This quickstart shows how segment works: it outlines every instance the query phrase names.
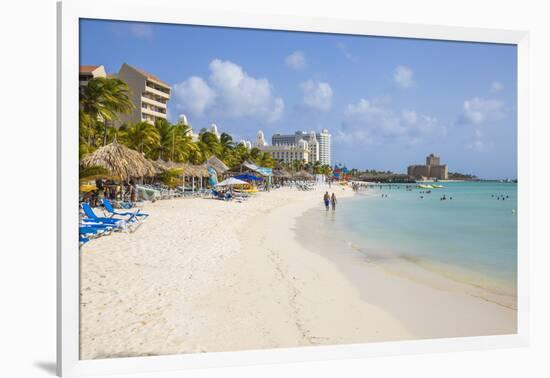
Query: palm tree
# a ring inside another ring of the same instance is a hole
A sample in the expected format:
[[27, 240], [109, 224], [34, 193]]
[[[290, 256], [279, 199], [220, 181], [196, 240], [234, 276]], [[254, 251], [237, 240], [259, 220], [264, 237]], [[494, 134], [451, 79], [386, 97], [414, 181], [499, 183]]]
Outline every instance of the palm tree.
[[332, 174], [332, 167], [329, 165], [322, 165], [320, 169], [320, 173], [325, 175], [327, 176], [331, 176]]
[[247, 160], [251, 160], [250, 154], [250, 150], [243, 144], [240, 143], [233, 147], [233, 148], [225, 159], [222, 159], [226, 165], [233, 169], [237, 167]]
[[124, 124], [119, 127], [115, 127], [109, 126], [107, 132], [107, 143], [111, 143], [116, 140], [118, 142], [122, 144], [127, 145], [128, 135], [127, 136], [128, 125]]
[[108, 122], [119, 119], [119, 114], [129, 114], [134, 106], [129, 97], [129, 89], [126, 83], [119, 79], [109, 78], [92, 78], [87, 84], [81, 88], [80, 95], [80, 104], [82, 111], [94, 119], [102, 121], [104, 125], [104, 131], [103, 144], [106, 145], [108, 137]]
[[191, 128], [187, 125], [182, 123], [178, 123], [172, 126], [172, 141], [171, 160], [174, 161], [183, 162], [189, 159], [190, 156], [198, 150], [198, 146], [193, 142], [191, 134]]
[[157, 156], [154, 157], [167, 160], [166, 151], [170, 151], [172, 149], [172, 145], [174, 141], [173, 133], [174, 134], [172, 129], [173, 127], [167, 120], [163, 119], [157, 119], [154, 125], [157, 130], [159, 134], [160, 141], [156, 152]]
[[235, 146], [232, 136], [226, 133], [222, 133], [220, 137], [221, 154], [222, 155], [218, 157], [222, 160], [229, 158]]
[[297, 172], [303, 169], [304, 169], [305, 163], [305, 161], [303, 160], [295, 160], [292, 162], [292, 166], [293, 170]]
[[155, 126], [148, 122], [143, 121], [127, 126], [126, 133], [125, 144], [129, 147], [147, 155], [151, 155], [152, 152], [157, 151], [160, 145], [160, 136], [159, 132]]
[[212, 155], [220, 156], [222, 148], [217, 136], [210, 132], [206, 131], [201, 133], [199, 139], [198, 146], [201, 151], [203, 159], [206, 160]]
[[249, 160], [250, 159], [254, 161], [255, 161], [260, 158], [261, 152], [258, 148], [254, 147], [250, 150], [249, 156]]
[[270, 154], [265, 152], [260, 155], [260, 156], [255, 162], [258, 166], [269, 168], [273, 168], [275, 164], [274, 160]]
[[322, 168], [321, 170], [322, 165], [321, 164], [318, 160], [314, 162], [313, 167], [313, 172], [316, 174], [322, 174]]

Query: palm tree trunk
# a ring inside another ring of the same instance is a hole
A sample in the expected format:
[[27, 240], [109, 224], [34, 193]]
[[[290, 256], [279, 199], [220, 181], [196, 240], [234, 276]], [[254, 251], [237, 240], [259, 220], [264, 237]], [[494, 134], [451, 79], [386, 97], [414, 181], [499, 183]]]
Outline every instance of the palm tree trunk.
[[105, 119], [104, 124], [104, 144], [103, 144], [104, 146], [107, 145], [107, 137], [108, 129], [107, 122]]
[[172, 149], [171, 160], [174, 161], [175, 142], [175, 134], [173, 130], [172, 135]]

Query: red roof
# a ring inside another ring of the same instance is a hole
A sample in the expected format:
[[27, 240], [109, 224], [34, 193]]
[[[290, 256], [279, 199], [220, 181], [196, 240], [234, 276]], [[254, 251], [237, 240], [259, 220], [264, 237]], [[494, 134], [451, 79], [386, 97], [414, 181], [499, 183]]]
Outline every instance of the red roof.
[[82, 73], [90, 73], [94, 71], [95, 70], [101, 66], [95, 65], [81, 65], [79, 68], [79, 72]]

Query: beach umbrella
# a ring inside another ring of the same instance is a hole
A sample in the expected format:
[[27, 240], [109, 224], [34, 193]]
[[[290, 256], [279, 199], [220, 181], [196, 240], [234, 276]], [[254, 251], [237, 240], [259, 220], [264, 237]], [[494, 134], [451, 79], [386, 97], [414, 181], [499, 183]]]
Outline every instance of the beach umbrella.
[[216, 186], [218, 187], [223, 186], [245, 185], [247, 185], [249, 184], [245, 181], [240, 180], [233, 177], [231, 177], [215, 185]]
[[135, 177], [152, 176], [156, 174], [155, 166], [139, 152], [119, 144], [115, 140], [114, 142], [102, 147], [91, 153], [85, 156], [81, 160], [82, 168], [101, 167], [108, 171], [111, 175], [115, 176], [123, 180], [127, 180], [131, 177]]
[[250, 174], [241, 174], [243, 175], [234, 176], [234, 178], [241, 180], [258, 181], [262, 181], [263, 179]]

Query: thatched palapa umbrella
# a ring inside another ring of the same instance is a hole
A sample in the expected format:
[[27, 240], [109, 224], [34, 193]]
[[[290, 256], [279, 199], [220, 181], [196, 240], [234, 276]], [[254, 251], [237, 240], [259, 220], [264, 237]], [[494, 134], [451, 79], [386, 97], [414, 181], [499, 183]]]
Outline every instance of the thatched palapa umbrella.
[[195, 178], [199, 179], [198, 180], [199, 188], [203, 189], [204, 179], [209, 177], [209, 173], [206, 164], [199, 165], [185, 164], [185, 163], [180, 166], [183, 168], [183, 180], [185, 183], [185, 178], [187, 177], [191, 178], [191, 183], [193, 192], [195, 189]]
[[207, 159], [206, 164], [208, 166], [210, 166], [216, 170], [217, 174], [222, 174], [229, 170], [229, 167], [218, 158], [214, 155], [211, 156], [211, 157]]
[[81, 164], [83, 168], [97, 167], [101, 167], [105, 169], [112, 175], [126, 181], [131, 177], [136, 177], [153, 176], [156, 172], [155, 166], [140, 153], [136, 151], [119, 144], [115, 141], [98, 149], [92, 153], [85, 156], [81, 159]]
[[298, 178], [302, 179], [311, 180], [315, 177], [314, 176], [308, 172], [304, 170], [302, 170], [293, 174], [294, 178]]
[[149, 160], [154, 167], [155, 169], [157, 174], [159, 174], [171, 169], [182, 169], [183, 167], [182, 163], [178, 163], [171, 161], [165, 161], [161, 159], [156, 159], [158, 160]]

